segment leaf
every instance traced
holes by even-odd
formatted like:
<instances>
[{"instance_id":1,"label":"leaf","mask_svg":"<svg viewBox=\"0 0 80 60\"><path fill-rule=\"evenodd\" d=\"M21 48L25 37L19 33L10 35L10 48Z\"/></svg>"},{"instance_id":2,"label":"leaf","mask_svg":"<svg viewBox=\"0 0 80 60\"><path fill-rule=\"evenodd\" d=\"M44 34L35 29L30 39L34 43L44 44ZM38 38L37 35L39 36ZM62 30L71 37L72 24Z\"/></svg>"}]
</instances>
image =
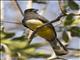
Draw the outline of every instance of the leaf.
<instances>
[{"instance_id":1,"label":"leaf","mask_svg":"<svg viewBox=\"0 0 80 60\"><path fill-rule=\"evenodd\" d=\"M33 0L33 4L34 3L46 4L48 2L45 0Z\"/></svg>"},{"instance_id":2,"label":"leaf","mask_svg":"<svg viewBox=\"0 0 80 60\"><path fill-rule=\"evenodd\" d=\"M80 25L80 19L78 19L76 18L74 22L73 22L71 26L75 26Z\"/></svg>"},{"instance_id":3,"label":"leaf","mask_svg":"<svg viewBox=\"0 0 80 60\"><path fill-rule=\"evenodd\" d=\"M6 36L1 30L0 33L0 39L4 38Z\"/></svg>"},{"instance_id":4,"label":"leaf","mask_svg":"<svg viewBox=\"0 0 80 60\"><path fill-rule=\"evenodd\" d=\"M7 33L2 30L1 32L0 30L1 39L6 39L10 38L16 34L14 33Z\"/></svg>"},{"instance_id":5,"label":"leaf","mask_svg":"<svg viewBox=\"0 0 80 60\"><path fill-rule=\"evenodd\" d=\"M75 1L71 0L68 1L68 6L73 10L79 10L79 6Z\"/></svg>"},{"instance_id":6,"label":"leaf","mask_svg":"<svg viewBox=\"0 0 80 60\"><path fill-rule=\"evenodd\" d=\"M64 26L69 25L71 25L74 21L73 14L69 14L65 19L66 19L64 22Z\"/></svg>"},{"instance_id":7,"label":"leaf","mask_svg":"<svg viewBox=\"0 0 80 60\"><path fill-rule=\"evenodd\" d=\"M80 37L80 27L75 26L73 27L72 27L68 30L70 31L72 36L75 36Z\"/></svg>"},{"instance_id":8,"label":"leaf","mask_svg":"<svg viewBox=\"0 0 80 60\"><path fill-rule=\"evenodd\" d=\"M36 44L32 44L28 47L32 48L31 47L37 48L47 45L47 43L34 43Z\"/></svg>"},{"instance_id":9,"label":"leaf","mask_svg":"<svg viewBox=\"0 0 80 60\"><path fill-rule=\"evenodd\" d=\"M18 40L23 41L27 40L28 39L24 36L20 36L22 37L17 37L12 39L17 41ZM26 42L27 42L28 41L26 41Z\"/></svg>"},{"instance_id":10,"label":"leaf","mask_svg":"<svg viewBox=\"0 0 80 60\"><path fill-rule=\"evenodd\" d=\"M68 1L65 0L63 1L64 5L65 10L68 6Z\"/></svg>"},{"instance_id":11,"label":"leaf","mask_svg":"<svg viewBox=\"0 0 80 60\"><path fill-rule=\"evenodd\" d=\"M27 44L27 39L26 39L26 36L19 37L12 40L12 39L10 39L15 34L12 34L12 33L6 33L3 30L2 31L0 30L1 35L2 34L2 39L0 39L2 44L5 44L6 46L8 46L9 49L10 49L11 52L11 55L12 57L18 57L19 58L19 60L26 60L26 57L45 57L48 56L48 55L45 54L43 52L35 53L36 49L43 46L46 45L46 43L40 43L40 44L39 43L32 44L31 45L27 47L28 44ZM5 53L3 49L0 50L0 52L4 52ZM9 37L7 37L9 35ZM10 36L11 34L12 36ZM7 38L5 38L6 36ZM18 55L20 55L18 56ZM19 53L19 54L18 54ZM28 60L28 59L27 60Z\"/></svg>"},{"instance_id":12,"label":"leaf","mask_svg":"<svg viewBox=\"0 0 80 60\"><path fill-rule=\"evenodd\" d=\"M70 41L69 40L69 36L67 32L68 31L64 31L62 35L62 39L66 42Z\"/></svg>"}]
</instances>

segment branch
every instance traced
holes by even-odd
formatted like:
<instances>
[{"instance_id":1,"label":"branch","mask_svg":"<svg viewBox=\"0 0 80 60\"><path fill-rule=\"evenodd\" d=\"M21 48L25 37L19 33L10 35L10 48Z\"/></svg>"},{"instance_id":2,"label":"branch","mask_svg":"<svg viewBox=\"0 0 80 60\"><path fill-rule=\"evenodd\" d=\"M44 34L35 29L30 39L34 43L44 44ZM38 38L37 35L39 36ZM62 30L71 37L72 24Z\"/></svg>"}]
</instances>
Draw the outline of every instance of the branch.
<instances>
[{"instance_id":1,"label":"branch","mask_svg":"<svg viewBox=\"0 0 80 60\"><path fill-rule=\"evenodd\" d=\"M72 13L67 13L67 11L64 7L64 2L61 1L63 0L58 0L59 6L62 13L63 14L67 16L67 15L72 14L75 16L80 16L80 14Z\"/></svg>"},{"instance_id":2,"label":"branch","mask_svg":"<svg viewBox=\"0 0 80 60\"><path fill-rule=\"evenodd\" d=\"M72 14L74 16L80 16L80 14L72 13L67 13L67 15Z\"/></svg>"},{"instance_id":3,"label":"branch","mask_svg":"<svg viewBox=\"0 0 80 60\"><path fill-rule=\"evenodd\" d=\"M59 21L61 17L65 16L62 14L61 15L56 18L56 19L51 21L47 23L46 23L40 27L36 29L40 29L43 28L43 27L53 23Z\"/></svg>"},{"instance_id":4,"label":"branch","mask_svg":"<svg viewBox=\"0 0 80 60\"><path fill-rule=\"evenodd\" d=\"M21 13L22 15L23 17L24 15L24 14L17 1L18 0L14 0ZM27 7L28 9L32 8L32 0L29 0L27 4L28 4ZM32 34L32 31L30 29L28 33L29 34L28 37ZM28 46L30 44L32 40L29 40ZM16 24L18 24L17 22ZM21 22L21 24L22 24L22 23Z\"/></svg>"},{"instance_id":5,"label":"branch","mask_svg":"<svg viewBox=\"0 0 80 60\"><path fill-rule=\"evenodd\" d=\"M14 0L21 13L22 15L23 16L24 16L23 12L18 3L17 0ZM9 23L17 24L21 24L23 23L14 22L4 21L0 21L0 23L4 23L2 22Z\"/></svg>"},{"instance_id":6,"label":"branch","mask_svg":"<svg viewBox=\"0 0 80 60\"><path fill-rule=\"evenodd\" d=\"M0 23L10 23L17 24L21 24L23 23L14 22L4 21L0 21Z\"/></svg>"},{"instance_id":7,"label":"branch","mask_svg":"<svg viewBox=\"0 0 80 60\"><path fill-rule=\"evenodd\" d=\"M22 10L17 1L18 0L14 0L16 4L22 15L23 17L24 15L24 14Z\"/></svg>"},{"instance_id":8,"label":"branch","mask_svg":"<svg viewBox=\"0 0 80 60\"><path fill-rule=\"evenodd\" d=\"M67 12L64 8L64 3L62 3L62 0L58 0L59 5L61 12L65 15L67 15L66 11Z\"/></svg>"}]
</instances>

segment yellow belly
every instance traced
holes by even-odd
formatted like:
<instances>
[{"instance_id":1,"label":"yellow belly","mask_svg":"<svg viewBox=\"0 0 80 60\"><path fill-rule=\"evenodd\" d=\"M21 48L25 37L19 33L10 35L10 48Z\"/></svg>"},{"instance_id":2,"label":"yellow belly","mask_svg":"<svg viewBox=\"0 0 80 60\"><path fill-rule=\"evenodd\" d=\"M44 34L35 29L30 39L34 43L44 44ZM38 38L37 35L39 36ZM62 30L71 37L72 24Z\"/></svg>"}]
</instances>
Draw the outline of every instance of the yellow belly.
<instances>
[{"instance_id":1,"label":"yellow belly","mask_svg":"<svg viewBox=\"0 0 80 60\"><path fill-rule=\"evenodd\" d=\"M48 40L52 39L54 36L55 35L53 29L47 26L43 27L42 29L39 29L41 30L37 32L39 33L37 33L39 36ZM42 23L41 21L32 19L33 20L30 20L26 21L27 26L34 31L35 29L43 25L43 21Z\"/></svg>"}]
</instances>

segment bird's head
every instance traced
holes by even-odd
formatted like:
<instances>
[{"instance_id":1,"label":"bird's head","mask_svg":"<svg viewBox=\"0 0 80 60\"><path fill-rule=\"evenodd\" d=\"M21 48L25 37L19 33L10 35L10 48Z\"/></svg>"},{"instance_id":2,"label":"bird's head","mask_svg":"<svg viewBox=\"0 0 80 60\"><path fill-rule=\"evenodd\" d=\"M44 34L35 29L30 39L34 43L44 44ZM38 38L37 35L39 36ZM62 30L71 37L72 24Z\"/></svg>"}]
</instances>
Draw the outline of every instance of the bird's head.
<instances>
[{"instance_id":1,"label":"bird's head","mask_svg":"<svg viewBox=\"0 0 80 60\"><path fill-rule=\"evenodd\" d=\"M37 9L36 9L30 8L32 9L28 9L23 12L25 13L36 12L39 10Z\"/></svg>"}]
</instances>

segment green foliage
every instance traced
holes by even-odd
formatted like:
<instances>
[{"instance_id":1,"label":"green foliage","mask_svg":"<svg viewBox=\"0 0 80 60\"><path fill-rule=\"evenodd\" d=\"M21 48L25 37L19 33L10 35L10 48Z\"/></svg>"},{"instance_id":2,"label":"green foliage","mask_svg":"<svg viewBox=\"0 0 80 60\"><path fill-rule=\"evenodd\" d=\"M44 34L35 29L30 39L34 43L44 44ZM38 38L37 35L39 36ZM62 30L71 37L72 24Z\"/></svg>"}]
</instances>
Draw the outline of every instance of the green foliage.
<instances>
[{"instance_id":1,"label":"green foliage","mask_svg":"<svg viewBox=\"0 0 80 60\"><path fill-rule=\"evenodd\" d=\"M74 11L73 14L71 11L70 14L66 15L66 18L65 16L63 24L64 28L63 27L64 30L63 29L62 39L66 42L70 41L69 40L69 35L67 34L68 30L70 32L72 37L75 36L80 37L80 28L77 26L80 25L80 16L77 16L79 17L72 15L76 12L73 10L77 10L78 11L80 6L73 0L67 0L69 1L64 0L65 5L64 3L65 6L67 6L63 8L67 9L67 7L70 7L68 9L70 9ZM66 12L69 13L69 12L70 11ZM65 30L66 28L66 31L63 31ZM76 14L78 14L77 12Z\"/></svg>"},{"instance_id":2,"label":"green foliage","mask_svg":"<svg viewBox=\"0 0 80 60\"><path fill-rule=\"evenodd\" d=\"M69 14L65 19L66 19L64 23L64 26L71 25L74 21L74 19L73 14Z\"/></svg>"},{"instance_id":3,"label":"green foliage","mask_svg":"<svg viewBox=\"0 0 80 60\"><path fill-rule=\"evenodd\" d=\"M62 38L65 42L68 42L69 40L69 36L67 32L68 31L63 31Z\"/></svg>"},{"instance_id":4,"label":"green foliage","mask_svg":"<svg viewBox=\"0 0 80 60\"><path fill-rule=\"evenodd\" d=\"M80 25L80 17L77 18L76 17L71 26L75 26Z\"/></svg>"},{"instance_id":5,"label":"green foliage","mask_svg":"<svg viewBox=\"0 0 80 60\"><path fill-rule=\"evenodd\" d=\"M68 0L68 6L73 10L79 10L79 6L74 0L70 0L69 2Z\"/></svg>"},{"instance_id":6,"label":"green foliage","mask_svg":"<svg viewBox=\"0 0 80 60\"><path fill-rule=\"evenodd\" d=\"M28 42L26 36L19 37L14 39L11 39L11 37L12 37L16 34L12 33L8 33L4 32L4 29L0 29L0 43L6 46L5 48L3 45L2 49L0 45L0 54L4 54L4 53L8 54L12 57L17 57L18 60L26 60L27 58L36 57L46 57L50 56L41 51L40 52L36 52L36 49L45 45L47 44L45 43L39 43L31 44L29 47L27 44ZM79 19L75 18L75 20L73 14L68 14L70 15L67 15L63 24L63 28L66 28L66 31L63 31L62 38L65 42L68 42L69 40L69 35L67 33L68 31L71 32L72 37L73 36L77 36L80 37L80 27L75 26L78 24L80 24L80 17ZM70 9L73 10L79 10L79 5L77 3L72 0L69 1L69 0L68 1L68 4L66 0L65 0L65 3L64 10L69 6ZM38 3L46 4L48 2L41 0L33 0L33 2ZM67 26L73 26L69 28ZM0 26L1 28L1 24L0 22Z\"/></svg>"},{"instance_id":7,"label":"green foliage","mask_svg":"<svg viewBox=\"0 0 80 60\"><path fill-rule=\"evenodd\" d=\"M75 26L73 27L72 27L68 30L71 31L71 35L74 36L80 37L80 27Z\"/></svg>"},{"instance_id":8,"label":"green foliage","mask_svg":"<svg viewBox=\"0 0 80 60\"><path fill-rule=\"evenodd\" d=\"M2 48L0 48L0 52L3 52L3 55L5 53L5 54L9 54L11 57L17 57L17 59L19 59L19 60L26 60L27 58L30 58L30 57L48 57L49 55L47 55L44 52L41 52L41 51L36 53L36 50L37 48L41 47L47 44L46 43L35 43L35 44L32 44L29 46L27 45L28 41L27 41L27 38L25 38L25 36L19 37L12 40L11 37L13 37L14 36L14 33L5 33L3 29L2 30L0 30L0 34L1 36L0 36L1 38L0 39L1 44L3 44L3 47ZM7 46L5 47L5 46ZM6 48L7 47L7 48ZM1 54L1 53L0 53Z\"/></svg>"},{"instance_id":9,"label":"green foliage","mask_svg":"<svg viewBox=\"0 0 80 60\"><path fill-rule=\"evenodd\" d=\"M68 42L69 40L69 35L67 34L68 30L70 32L72 37L76 37L74 36L79 37L80 37L80 27L77 26L80 25L80 18L77 18L72 15L68 15L66 18L66 21L65 19L63 26L64 24L64 29L66 29L66 31L63 31L62 38L65 42Z\"/></svg>"},{"instance_id":10,"label":"green foliage","mask_svg":"<svg viewBox=\"0 0 80 60\"><path fill-rule=\"evenodd\" d=\"M37 3L46 4L47 3L46 0L33 0L33 3Z\"/></svg>"},{"instance_id":11,"label":"green foliage","mask_svg":"<svg viewBox=\"0 0 80 60\"><path fill-rule=\"evenodd\" d=\"M12 33L8 33L1 31L0 30L1 38L5 39L10 38L16 34Z\"/></svg>"}]
</instances>

